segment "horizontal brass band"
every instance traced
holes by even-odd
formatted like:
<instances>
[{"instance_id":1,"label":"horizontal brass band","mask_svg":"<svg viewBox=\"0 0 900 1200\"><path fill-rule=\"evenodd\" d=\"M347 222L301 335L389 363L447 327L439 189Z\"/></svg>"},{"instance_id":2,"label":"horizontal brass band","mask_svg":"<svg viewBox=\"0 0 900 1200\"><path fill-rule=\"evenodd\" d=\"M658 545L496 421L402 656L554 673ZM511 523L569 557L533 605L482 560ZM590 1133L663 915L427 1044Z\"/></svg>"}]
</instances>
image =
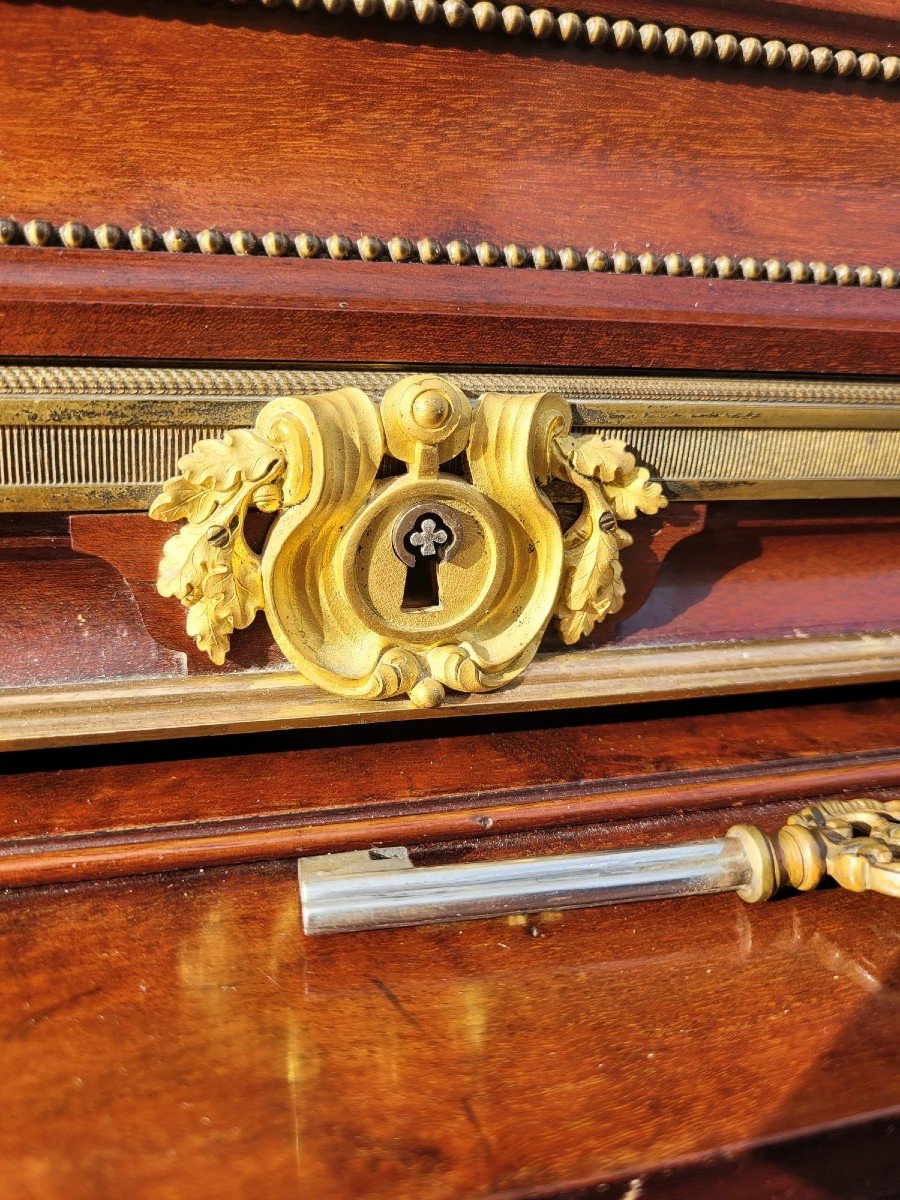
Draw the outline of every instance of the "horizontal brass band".
<instances>
[{"instance_id":1,"label":"horizontal brass band","mask_svg":"<svg viewBox=\"0 0 900 1200\"><path fill-rule=\"evenodd\" d=\"M0 217L0 247L24 243L35 248L59 245L65 248L114 252L159 252L185 255L259 255L271 258L328 259L341 262L356 260L404 264L468 266L491 269L522 269L602 272L688 278L713 278L759 282L892 288L900 287L900 270L889 264L869 265L763 257L671 252L658 254L648 249L636 253L625 249L530 246L512 242L501 246L486 240L473 243L459 237L441 241L430 236L414 241L402 236L381 237L369 234L354 238L337 232L325 237L306 231L293 234L278 230L259 233L242 228L227 234L214 227L195 232L180 228L157 229L139 224L128 229L106 222L93 229L81 222L69 221L59 224L36 218L21 224L11 217Z\"/></svg>"},{"instance_id":2,"label":"horizontal brass band","mask_svg":"<svg viewBox=\"0 0 900 1200\"><path fill-rule=\"evenodd\" d=\"M639 422L643 425L689 425L699 421L709 425L874 428L900 428L900 382L889 380L859 381L810 379L689 377L471 370L442 372L472 396L491 390L527 393L556 390L574 403L581 426L597 423L599 412L609 422ZM40 425L50 413L54 423L121 424L125 402L141 400L133 411L146 424L175 422L180 426L251 422L264 401L275 396L357 386L378 396L408 374L408 370L375 368L303 368L175 367L11 364L0 365L0 424Z\"/></svg>"},{"instance_id":3,"label":"horizontal brass band","mask_svg":"<svg viewBox=\"0 0 900 1200\"><path fill-rule=\"evenodd\" d=\"M449 695L442 709L417 710L401 698L372 701L333 695L303 681L299 674L289 669L149 680L141 679L0 690L0 750L250 732L425 717L429 719L516 712L676 698L895 680L900 672L900 634L886 634L776 639L763 642L732 642L653 648L601 648L538 656L516 687L478 695Z\"/></svg>"},{"instance_id":4,"label":"horizontal brass band","mask_svg":"<svg viewBox=\"0 0 900 1200\"><path fill-rule=\"evenodd\" d=\"M471 371L445 374L472 398L489 391L512 393L558 392L573 405L577 427L619 434L673 497L693 500L798 497L894 496L900 494L900 383L499 373ZM406 372L382 370L0 366L0 511L132 510L146 508L178 461L202 437L219 437L228 428L250 426L268 398L357 386L378 398Z\"/></svg>"}]
</instances>

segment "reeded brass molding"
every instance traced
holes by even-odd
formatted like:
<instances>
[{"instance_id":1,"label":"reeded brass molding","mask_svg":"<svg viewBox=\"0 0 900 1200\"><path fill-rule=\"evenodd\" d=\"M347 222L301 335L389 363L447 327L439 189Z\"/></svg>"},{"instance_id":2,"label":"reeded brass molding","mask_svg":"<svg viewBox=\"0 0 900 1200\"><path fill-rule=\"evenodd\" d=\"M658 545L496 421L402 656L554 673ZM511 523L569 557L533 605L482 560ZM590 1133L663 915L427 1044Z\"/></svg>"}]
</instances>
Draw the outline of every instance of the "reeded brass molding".
<instances>
[{"instance_id":1,"label":"reeded brass molding","mask_svg":"<svg viewBox=\"0 0 900 1200\"><path fill-rule=\"evenodd\" d=\"M250 429L238 429L197 443L150 507L151 518L185 523L165 544L157 589L187 607L187 631L217 665L224 663L233 630L247 627L262 609L285 657L311 682L335 694L373 700L405 695L419 708L441 705L447 689L469 693L493 691L514 681L530 663L552 617L565 643L574 643L622 606L625 591L618 552L633 541L620 523L664 507L667 500L621 441L596 434L572 436L570 407L558 394L544 391L525 396L486 392L474 405L456 385L436 375L407 376L388 389L380 406L357 388L270 401ZM582 510L565 533L543 489L555 477L582 493ZM243 535L249 508L278 514L258 554ZM406 465L406 474L378 479L384 457ZM464 458L465 469L447 468Z\"/></svg>"},{"instance_id":2,"label":"reeded brass molding","mask_svg":"<svg viewBox=\"0 0 900 1200\"><path fill-rule=\"evenodd\" d=\"M469 394L492 390L527 393L537 390L563 391L573 399L580 425L589 427L598 413L619 421L689 424L702 419L704 424L783 425L794 427L839 426L877 428L900 427L900 382L892 380L805 379L764 376L743 379L717 375L695 376L482 370L471 368L441 372ZM266 399L297 390L331 390L354 385L379 396L410 372L382 367L300 367L172 366L0 363L0 421L27 424L42 423L35 404L52 405L58 421L73 417L92 424L114 422L133 397L141 400L139 412L152 413L168 422L181 413L200 421L211 413L235 415L235 405L246 404L250 421Z\"/></svg>"},{"instance_id":3,"label":"reeded brass molding","mask_svg":"<svg viewBox=\"0 0 900 1200\"><path fill-rule=\"evenodd\" d=\"M900 494L900 382L863 381L535 374L471 371L443 373L471 399L488 391L524 396L538 392L556 391L570 402L574 428L623 438L671 498L697 500L802 497L883 496ZM358 387L378 400L407 373L395 370L65 366L0 364L0 511L145 510L179 460L199 439L222 437L227 429L252 425L269 398Z\"/></svg>"},{"instance_id":4,"label":"reeded brass molding","mask_svg":"<svg viewBox=\"0 0 900 1200\"><path fill-rule=\"evenodd\" d=\"M59 245L66 249L193 254L259 255L274 258L318 259L492 268L579 271L687 278L714 278L761 282L895 288L900 284L900 270L888 265L874 266L769 257L668 253L659 255L647 249L637 253L622 249L528 246L512 242L501 247L489 241L418 239L365 235L355 238L336 232L324 238L307 230L293 235L280 230L260 234L244 229L227 234L214 227L195 233L182 228L157 229L138 225L127 230L109 222L93 228L77 220L58 224L38 218L21 223L12 217L0 217L0 247L24 244L37 249Z\"/></svg>"},{"instance_id":5,"label":"reeded brass molding","mask_svg":"<svg viewBox=\"0 0 900 1200\"><path fill-rule=\"evenodd\" d=\"M333 16L356 18L385 17L393 22L413 21L425 27L437 23L455 30L470 28L481 34L504 34L540 42L549 40L610 52L625 52L674 59L703 60L717 64L788 71L888 83L900 81L900 59L895 55L830 48L797 42L788 44L780 40L713 32L625 19L609 19L599 14L585 18L572 11L558 13L542 6L498 5L486 0L471 4L464 0L336 0L289 0L288 5L300 13L319 10ZM283 0L257 0L260 5L268 9L281 8ZM229 0L233 6L245 4L247 0Z\"/></svg>"},{"instance_id":6,"label":"reeded brass molding","mask_svg":"<svg viewBox=\"0 0 900 1200\"><path fill-rule=\"evenodd\" d=\"M787 824L772 837L754 825L740 824L730 828L726 836L737 840L741 844L751 868L750 879L738 890L739 897L750 902L765 901L787 886L802 891L813 890L827 876L844 888L857 892L871 891L900 898L900 800L881 801L867 798L827 801L809 806L788 818Z\"/></svg>"}]
</instances>

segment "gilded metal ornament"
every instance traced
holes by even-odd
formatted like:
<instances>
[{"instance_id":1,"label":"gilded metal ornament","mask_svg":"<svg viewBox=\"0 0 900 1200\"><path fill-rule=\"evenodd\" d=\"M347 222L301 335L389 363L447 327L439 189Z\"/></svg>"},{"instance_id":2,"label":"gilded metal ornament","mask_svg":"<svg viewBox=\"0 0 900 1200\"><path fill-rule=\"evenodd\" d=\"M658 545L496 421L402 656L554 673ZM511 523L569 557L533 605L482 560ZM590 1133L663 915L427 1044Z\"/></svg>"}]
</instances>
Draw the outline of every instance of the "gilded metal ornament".
<instances>
[{"instance_id":1,"label":"gilded metal ornament","mask_svg":"<svg viewBox=\"0 0 900 1200\"><path fill-rule=\"evenodd\" d=\"M857 892L871 891L900 898L900 799L882 801L869 798L826 801L808 806L788 818L787 824L773 836L747 824L733 826L726 835L740 842L750 864L750 878L738 891L742 899L752 902L768 899L781 889L790 887L803 891L812 890L827 876L844 888Z\"/></svg>"},{"instance_id":2,"label":"gilded metal ornament","mask_svg":"<svg viewBox=\"0 0 900 1200\"><path fill-rule=\"evenodd\" d=\"M187 607L187 630L215 664L224 663L233 630L247 627L261 608L283 653L307 680L339 695L373 700L406 694L420 708L440 705L447 689L468 693L492 691L514 680L532 660L549 622L556 617L564 641L574 643L622 605L624 590L618 551L633 540L619 523L664 507L666 497L620 440L599 434L573 435L571 406L556 393L483 394L474 406L454 382L420 374L400 380L387 390L379 407L359 388L271 401L259 413L254 427L199 441L150 508L151 518L186 523L165 545L157 589ZM553 479L564 481L582 493L582 511L566 532L542 489ZM243 523L250 508L277 514L260 554L249 545ZM384 476L384 461L405 464L405 474Z\"/></svg>"}]
</instances>

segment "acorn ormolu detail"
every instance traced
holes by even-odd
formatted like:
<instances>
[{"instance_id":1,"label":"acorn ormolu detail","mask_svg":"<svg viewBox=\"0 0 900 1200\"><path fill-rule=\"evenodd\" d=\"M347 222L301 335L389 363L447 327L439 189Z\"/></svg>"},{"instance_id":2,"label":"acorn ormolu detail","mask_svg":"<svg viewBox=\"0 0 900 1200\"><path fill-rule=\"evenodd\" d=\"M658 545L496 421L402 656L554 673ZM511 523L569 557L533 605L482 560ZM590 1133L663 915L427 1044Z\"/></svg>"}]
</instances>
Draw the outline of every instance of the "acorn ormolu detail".
<instances>
[{"instance_id":1,"label":"acorn ormolu detail","mask_svg":"<svg viewBox=\"0 0 900 1200\"><path fill-rule=\"evenodd\" d=\"M637 254L624 249L529 246L513 242L500 246L487 240L474 243L459 238L444 242L428 237L414 242L400 235L385 239L371 234L354 239L338 232L323 238L307 230L294 235L274 230L260 235L244 228L228 234L214 227L194 233L178 226L161 231L140 224L127 230L109 223L90 229L86 224L70 221L58 226L46 220L30 220L22 224L10 217L0 218L0 247L24 244L38 249L58 245L71 249L215 255L260 256L275 258L328 259L337 262L358 261L544 271L556 270L703 278L895 288L900 284L900 270L891 266L837 264L722 254L712 258L706 255L671 252L661 256L647 249Z\"/></svg>"}]
</instances>

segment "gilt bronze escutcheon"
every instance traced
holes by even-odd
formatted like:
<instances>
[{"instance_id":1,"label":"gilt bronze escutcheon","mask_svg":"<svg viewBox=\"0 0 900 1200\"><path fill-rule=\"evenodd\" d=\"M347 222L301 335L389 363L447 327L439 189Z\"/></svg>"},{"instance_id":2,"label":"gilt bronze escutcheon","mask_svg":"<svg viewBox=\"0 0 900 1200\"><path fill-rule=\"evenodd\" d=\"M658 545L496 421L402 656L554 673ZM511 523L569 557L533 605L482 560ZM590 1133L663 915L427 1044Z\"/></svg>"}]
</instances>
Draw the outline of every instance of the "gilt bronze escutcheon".
<instances>
[{"instance_id":1,"label":"gilt bronze escutcheon","mask_svg":"<svg viewBox=\"0 0 900 1200\"><path fill-rule=\"evenodd\" d=\"M188 610L187 630L215 663L223 663L233 629L245 628L262 608L285 656L310 681L336 694L374 699L405 694L421 708L441 704L447 688L467 693L491 691L515 679L531 661L549 622L556 618L564 642L575 642L621 605L624 593L618 550L632 541L620 523L666 504L661 488L620 441L595 434L572 436L570 406L555 392L526 395L484 394L473 404L454 383L436 376L415 375L390 387L379 406L358 388L272 401L261 410L254 426L198 443L149 510L156 520L186 522L165 546L157 584L162 595L178 597ZM567 481L583 496L580 514L566 531L543 489L553 479ZM253 507L276 515L260 554L248 544L244 531L245 514Z\"/></svg>"}]
</instances>

